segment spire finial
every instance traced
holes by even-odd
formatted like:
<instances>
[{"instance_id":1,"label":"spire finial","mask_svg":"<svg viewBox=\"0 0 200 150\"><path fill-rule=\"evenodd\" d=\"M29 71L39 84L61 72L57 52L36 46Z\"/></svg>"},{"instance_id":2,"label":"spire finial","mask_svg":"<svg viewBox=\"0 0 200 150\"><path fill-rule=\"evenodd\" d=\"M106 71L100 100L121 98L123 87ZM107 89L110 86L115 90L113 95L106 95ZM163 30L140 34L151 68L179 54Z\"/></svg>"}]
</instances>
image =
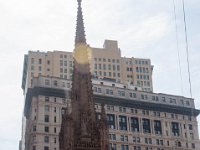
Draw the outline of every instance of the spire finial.
<instances>
[{"instance_id":1,"label":"spire finial","mask_svg":"<svg viewBox=\"0 0 200 150\"><path fill-rule=\"evenodd\" d=\"M82 0L77 0L78 4L77 20L76 29L75 45L78 44L83 43L81 44L86 44L86 40L85 35L84 25L82 11L81 4Z\"/></svg>"}]
</instances>

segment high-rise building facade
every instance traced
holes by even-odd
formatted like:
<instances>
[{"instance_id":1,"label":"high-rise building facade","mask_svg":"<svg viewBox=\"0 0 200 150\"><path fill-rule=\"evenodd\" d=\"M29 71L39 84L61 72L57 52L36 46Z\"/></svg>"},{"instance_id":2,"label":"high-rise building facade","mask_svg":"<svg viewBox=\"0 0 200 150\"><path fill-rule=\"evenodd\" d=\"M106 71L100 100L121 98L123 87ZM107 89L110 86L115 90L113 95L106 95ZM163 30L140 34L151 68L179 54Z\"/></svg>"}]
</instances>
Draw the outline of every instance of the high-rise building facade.
<instances>
[{"instance_id":1,"label":"high-rise building facade","mask_svg":"<svg viewBox=\"0 0 200 150\"><path fill-rule=\"evenodd\" d=\"M106 40L104 44L104 48L91 48L90 59L89 58L90 64L90 69L92 74L94 78L103 79L111 79L115 82L133 85L141 90L149 92L153 91L152 75L153 67L151 63L150 59L134 58L135 57L130 58L122 57L120 51L118 47L117 41ZM31 81L33 77L43 76L52 77L56 77L66 79L72 79L73 67L73 53L71 52L59 51L47 52L33 51L29 51L28 55L25 55L24 60L24 65L22 86L23 90L31 86Z\"/></svg>"},{"instance_id":2,"label":"high-rise building facade","mask_svg":"<svg viewBox=\"0 0 200 150\"><path fill-rule=\"evenodd\" d=\"M112 146L116 150L198 150L200 145L199 141L197 117L199 110L195 109L194 100L192 99L180 96L176 96L167 94L137 91L131 86L127 84L114 83L114 82L93 79L92 81L97 120L101 111L101 104L104 103L106 111L109 130L109 138L110 150ZM62 119L62 109L68 107L69 110L71 106L70 92L72 87L71 80L62 79L60 78L44 77L40 76L33 79L32 86L27 90L25 108L26 125L25 144L26 150L59 150L59 142L58 142Z\"/></svg>"}]
</instances>

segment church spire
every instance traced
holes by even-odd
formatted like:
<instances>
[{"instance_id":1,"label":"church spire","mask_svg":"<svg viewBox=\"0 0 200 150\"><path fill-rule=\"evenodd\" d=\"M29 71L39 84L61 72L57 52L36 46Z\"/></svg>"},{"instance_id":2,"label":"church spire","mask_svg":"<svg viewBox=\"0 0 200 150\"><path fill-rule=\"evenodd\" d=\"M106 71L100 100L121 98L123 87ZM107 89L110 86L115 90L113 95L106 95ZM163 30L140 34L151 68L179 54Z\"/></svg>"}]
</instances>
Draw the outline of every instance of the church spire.
<instances>
[{"instance_id":1,"label":"church spire","mask_svg":"<svg viewBox=\"0 0 200 150\"><path fill-rule=\"evenodd\" d=\"M81 4L82 0L76 0L78 1L78 5L77 18L76 30L75 45L78 44L83 43L81 44L86 44L86 40L85 35L84 25L82 11Z\"/></svg>"}]
</instances>

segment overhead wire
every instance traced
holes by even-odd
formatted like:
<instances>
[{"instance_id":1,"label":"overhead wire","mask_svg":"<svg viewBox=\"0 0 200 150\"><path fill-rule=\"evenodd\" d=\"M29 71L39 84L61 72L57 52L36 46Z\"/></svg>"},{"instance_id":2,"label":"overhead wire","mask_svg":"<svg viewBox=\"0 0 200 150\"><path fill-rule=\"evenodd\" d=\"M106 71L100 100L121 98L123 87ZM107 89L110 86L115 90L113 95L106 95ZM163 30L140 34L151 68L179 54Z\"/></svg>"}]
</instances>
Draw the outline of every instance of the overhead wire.
<instances>
[{"instance_id":1,"label":"overhead wire","mask_svg":"<svg viewBox=\"0 0 200 150\"><path fill-rule=\"evenodd\" d=\"M178 29L177 20L176 9L175 0L173 0L173 6L174 14L175 24L176 38L176 45L177 49L178 59L179 71L180 79L181 93L183 96L183 86L182 71L181 67L180 54L179 42L178 37Z\"/></svg>"},{"instance_id":2,"label":"overhead wire","mask_svg":"<svg viewBox=\"0 0 200 150\"><path fill-rule=\"evenodd\" d=\"M189 54L188 38L187 29L186 17L185 13L186 15L185 10L185 4L184 0L182 0L183 14L184 20L184 24L185 38L186 48L187 60L187 64L188 76L189 82L190 92L190 96L192 99L192 87L191 80L190 69Z\"/></svg>"},{"instance_id":3,"label":"overhead wire","mask_svg":"<svg viewBox=\"0 0 200 150\"><path fill-rule=\"evenodd\" d=\"M185 2L186 1L182 0L183 15L184 23L185 38L186 48L187 60L187 64L188 76L189 82L190 94L191 100L192 98L192 90L191 77L190 68L189 53L188 37L187 30L186 14L185 7ZM191 107L191 117L195 116L194 115L194 109L195 108Z\"/></svg>"}]
</instances>

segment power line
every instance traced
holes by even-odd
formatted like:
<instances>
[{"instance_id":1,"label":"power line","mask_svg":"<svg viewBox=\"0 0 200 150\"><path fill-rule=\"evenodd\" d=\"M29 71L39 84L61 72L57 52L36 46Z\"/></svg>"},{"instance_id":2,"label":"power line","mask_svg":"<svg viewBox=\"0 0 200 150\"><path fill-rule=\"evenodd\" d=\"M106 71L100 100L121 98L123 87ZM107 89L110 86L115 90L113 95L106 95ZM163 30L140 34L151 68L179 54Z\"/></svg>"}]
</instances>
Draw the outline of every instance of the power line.
<instances>
[{"instance_id":1,"label":"power line","mask_svg":"<svg viewBox=\"0 0 200 150\"><path fill-rule=\"evenodd\" d=\"M175 0L173 0L174 12L175 25L176 37L176 44L177 48L178 60L179 68L180 80L181 84L180 82L181 89L181 93L183 96L183 86L182 71L181 66L180 55L180 51L178 37L178 29L177 22L176 9Z\"/></svg>"},{"instance_id":2,"label":"power line","mask_svg":"<svg viewBox=\"0 0 200 150\"><path fill-rule=\"evenodd\" d=\"M182 0L183 11L184 19L185 34L186 49L187 57L187 66L189 79L190 93L191 99L192 97L192 90L191 83L190 70L189 55L189 49L188 42L187 27L186 20L185 9L185 5L184 0Z\"/></svg>"}]
</instances>

